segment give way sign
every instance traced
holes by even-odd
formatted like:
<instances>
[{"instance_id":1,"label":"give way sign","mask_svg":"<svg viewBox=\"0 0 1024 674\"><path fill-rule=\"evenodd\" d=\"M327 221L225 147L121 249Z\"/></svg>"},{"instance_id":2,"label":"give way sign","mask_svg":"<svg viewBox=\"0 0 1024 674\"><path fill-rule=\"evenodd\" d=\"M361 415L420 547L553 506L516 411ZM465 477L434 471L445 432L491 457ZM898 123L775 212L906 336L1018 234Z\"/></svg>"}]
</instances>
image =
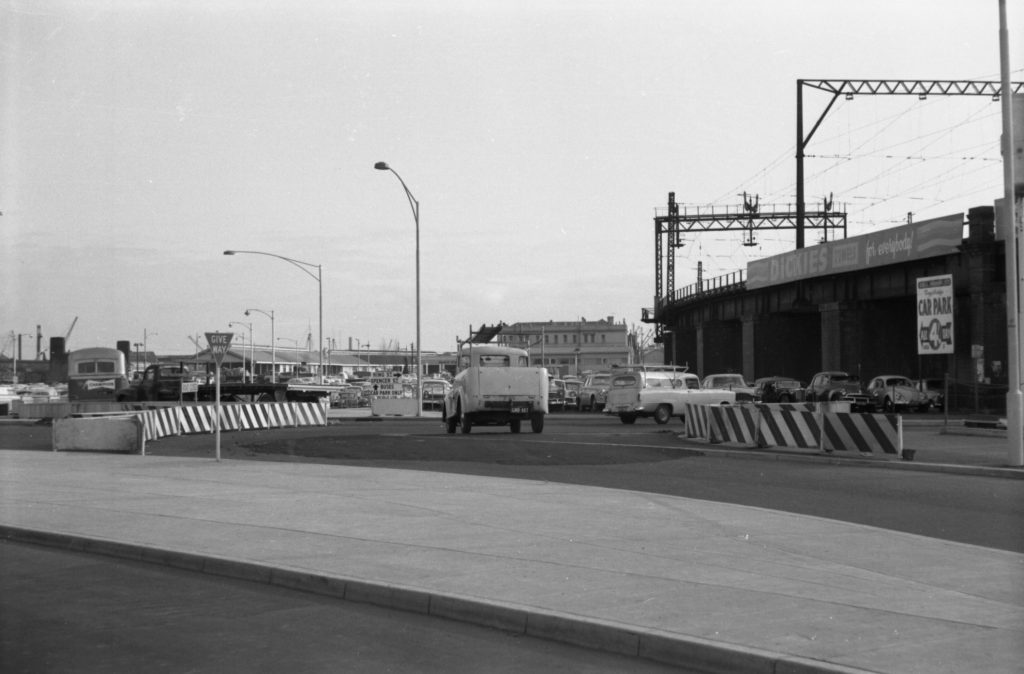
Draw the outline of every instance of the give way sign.
<instances>
[{"instance_id":1,"label":"give way sign","mask_svg":"<svg viewBox=\"0 0 1024 674\"><path fill-rule=\"evenodd\" d=\"M224 356L230 347L233 333L206 332L206 336L211 352L214 357L216 364L220 366Z\"/></svg>"}]
</instances>

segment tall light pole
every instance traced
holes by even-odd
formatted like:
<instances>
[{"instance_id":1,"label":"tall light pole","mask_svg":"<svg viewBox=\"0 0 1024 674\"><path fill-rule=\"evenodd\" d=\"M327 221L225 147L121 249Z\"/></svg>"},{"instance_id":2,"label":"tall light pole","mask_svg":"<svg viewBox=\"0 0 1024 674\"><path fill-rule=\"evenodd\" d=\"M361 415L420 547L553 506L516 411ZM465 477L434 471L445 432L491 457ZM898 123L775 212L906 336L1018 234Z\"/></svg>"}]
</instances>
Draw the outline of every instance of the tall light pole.
<instances>
[{"instance_id":1,"label":"tall light pole","mask_svg":"<svg viewBox=\"0 0 1024 674\"><path fill-rule=\"evenodd\" d=\"M253 382L253 377L255 369L255 358L253 334L253 324L244 322L228 322L229 327L238 326L248 328L249 332L250 356L249 384ZM245 381L244 354L243 350L243 382Z\"/></svg>"},{"instance_id":2,"label":"tall light pole","mask_svg":"<svg viewBox=\"0 0 1024 674\"><path fill-rule=\"evenodd\" d=\"M1024 97L1012 95L1008 31L1005 0L999 0L999 34L1001 71L1002 145L1004 176L1003 212L997 218L1006 222L1005 241L1008 342L1008 371L1007 414L1008 442L1007 459L1010 466L1024 466L1024 392L1022 386L1024 367L1021 354L1024 313L1021 304L1024 285L1019 265L1020 238L1024 233L1020 225L1020 214L1015 212L1019 195L1024 194L1024 176L1015 175L1015 161L1020 162L1021 139L1014 136L1024 127L1024 114L1014 110ZM1015 129L1015 120L1019 127Z\"/></svg>"},{"instance_id":3,"label":"tall light pole","mask_svg":"<svg viewBox=\"0 0 1024 674\"><path fill-rule=\"evenodd\" d=\"M154 332L149 334L148 330L144 329L143 354L145 361L148 367L148 335L158 336L158 333Z\"/></svg>"},{"instance_id":4,"label":"tall light pole","mask_svg":"<svg viewBox=\"0 0 1024 674\"><path fill-rule=\"evenodd\" d=\"M280 255L261 251L241 250L224 250L223 255L248 254L253 254L269 256L285 261L295 266L317 281L318 287L319 331L318 370L318 380L321 385L324 381L323 370L323 311L322 288L322 265L301 261ZM310 270L316 268L316 275Z\"/></svg>"},{"instance_id":5,"label":"tall light pole","mask_svg":"<svg viewBox=\"0 0 1024 674\"><path fill-rule=\"evenodd\" d=\"M374 164L375 170L390 171L398 178L407 196L413 215L415 223L415 234L416 254L415 261L416 283L416 334L415 355L417 402L416 416L422 416L421 357L421 331L420 274L420 205L406 185L400 175L385 162L381 161Z\"/></svg>"},{"instance_id":6,"label":"tall light pole","mask_svg":"<svg viewBox=\"0 0 1024 674\"><path fill-rule=\"evenodd\" d=\"M255 311L269 317L271 322L272 336L271 335L272 365L271 383L276 383L276 348L275 325L274 313L272 309L268 312L258 309L246 309L245 315L249 316L251 312Z\"/></svg>"}]
</instances>

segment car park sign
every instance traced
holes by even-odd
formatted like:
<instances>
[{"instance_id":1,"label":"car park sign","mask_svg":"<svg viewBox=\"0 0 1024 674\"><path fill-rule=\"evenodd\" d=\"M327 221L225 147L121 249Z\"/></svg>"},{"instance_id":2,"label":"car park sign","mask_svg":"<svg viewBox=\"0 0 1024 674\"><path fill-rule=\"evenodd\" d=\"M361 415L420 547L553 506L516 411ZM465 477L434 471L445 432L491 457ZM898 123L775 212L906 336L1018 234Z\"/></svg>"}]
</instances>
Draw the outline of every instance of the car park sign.
<instances>
[{"instance_id":1,"label":"car park sign","mask_svg":"<svg viewBox=\"0 0 1024 674\"><path fill-rule=\"evenodd\" d=\"M917 278L917 338L919 355L954 354L953 317L953 284L952 275Z\"/></svg>"}]
</instances>

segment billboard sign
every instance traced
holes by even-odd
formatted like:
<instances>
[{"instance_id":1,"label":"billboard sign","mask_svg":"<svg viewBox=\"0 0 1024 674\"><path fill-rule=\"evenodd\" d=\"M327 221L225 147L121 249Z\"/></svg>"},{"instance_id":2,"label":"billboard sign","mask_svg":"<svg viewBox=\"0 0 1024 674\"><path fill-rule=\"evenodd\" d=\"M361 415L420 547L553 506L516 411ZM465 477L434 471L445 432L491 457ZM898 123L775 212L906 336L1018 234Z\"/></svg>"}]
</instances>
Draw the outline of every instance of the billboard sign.
<instances>
[{"instance_id":1,"label":"billboard sign","mask_svg":"<svg viewBox=\"0 0 1024 674\"><path fill-rule=\"evenodd\" d=\"M919 355L946 354L954 354L953 309L953 284L952 275L917 278L917 338Z\"/></svg>"},{"instance_id":2,"label":"billboard sign","mask_svg":"<svg viewBox=\"0 0 1024 674\"><path fill-rule=\"evenodd\" d=\"M963 238L963 213L951 215L827 243L749 262L747 266L746 288L752 289L787 283L799 280L906 262L912 260L957 253Z\"/></svg>"}]
</instances>

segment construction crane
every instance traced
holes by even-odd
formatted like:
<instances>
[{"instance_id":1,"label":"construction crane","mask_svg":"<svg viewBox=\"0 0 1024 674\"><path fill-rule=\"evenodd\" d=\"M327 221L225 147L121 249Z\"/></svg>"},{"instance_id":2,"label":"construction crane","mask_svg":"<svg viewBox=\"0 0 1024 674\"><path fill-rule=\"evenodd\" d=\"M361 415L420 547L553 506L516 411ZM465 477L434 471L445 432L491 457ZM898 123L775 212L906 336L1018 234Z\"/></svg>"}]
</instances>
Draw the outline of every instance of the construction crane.
<instances>
[{"instance_id":1,"label":"construction crane","mask_svg":"<svg viewBox=\"0 0 1024 674\"><path fill-rule=\"evenodd\" d=\"M69 340L78 319L78 316L75 316L69 328L68 329L64 338L65 350L69 349L68 348Z\"/></svg>"}]
</instances>

